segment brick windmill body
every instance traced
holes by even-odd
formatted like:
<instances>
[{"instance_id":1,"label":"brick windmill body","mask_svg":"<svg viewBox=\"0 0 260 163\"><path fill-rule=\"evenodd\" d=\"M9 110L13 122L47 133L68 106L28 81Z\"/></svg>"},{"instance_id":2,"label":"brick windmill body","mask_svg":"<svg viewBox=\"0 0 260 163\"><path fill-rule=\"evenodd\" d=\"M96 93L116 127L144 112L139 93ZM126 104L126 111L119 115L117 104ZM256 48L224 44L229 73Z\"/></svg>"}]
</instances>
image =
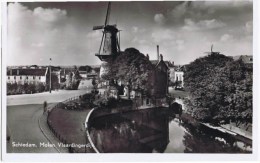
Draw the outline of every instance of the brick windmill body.
<instances>
[{"instance_id":1,"label":"brick windmill body","mask_svg":"<svg viewBox=\"0 0 260 163\"><path fill-rule=\"evenodd\" d=\"M99 52L94 55L96 56L102 61L100 69L100 78L107 73L107 65L110 61L111 63L115 57L119 55L120 49L120 47L117 35L119 31L116 27L116 24L112 25L109 25L109 20L111 7L111 3L109 1L108 5L105 22L105 24L100 26L95 26L94 25L93 30L98 30L103 29L103 33L99 50ZM102 48L102 53L101 51Z\"/></svg>"}]
</instances>

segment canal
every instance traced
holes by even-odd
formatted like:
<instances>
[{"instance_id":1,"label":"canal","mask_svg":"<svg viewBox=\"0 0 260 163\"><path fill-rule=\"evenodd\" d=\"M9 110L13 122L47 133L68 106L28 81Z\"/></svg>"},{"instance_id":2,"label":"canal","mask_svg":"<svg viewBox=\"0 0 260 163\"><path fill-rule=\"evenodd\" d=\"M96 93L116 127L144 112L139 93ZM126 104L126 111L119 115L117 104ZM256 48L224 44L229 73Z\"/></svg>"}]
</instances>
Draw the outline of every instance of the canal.
<instances>
[{"instance_id":1,"label":"canal","mask_svg":"<svg viewBox=\"0 0 260 163\"><path fill-rule=\"evenodd\" d=\"M176 118L174 114L170 113L168 109L155 108L157 109L149 109L130 112L97 117L92 119L91 128L89 129L91 138L98 150L103 153L252 153L252 148L244 143L235 139L235 138L225 134L210 130L204 127L198 126L194 126L181 120L180 118Z\"/></svg>"}]
</instances>

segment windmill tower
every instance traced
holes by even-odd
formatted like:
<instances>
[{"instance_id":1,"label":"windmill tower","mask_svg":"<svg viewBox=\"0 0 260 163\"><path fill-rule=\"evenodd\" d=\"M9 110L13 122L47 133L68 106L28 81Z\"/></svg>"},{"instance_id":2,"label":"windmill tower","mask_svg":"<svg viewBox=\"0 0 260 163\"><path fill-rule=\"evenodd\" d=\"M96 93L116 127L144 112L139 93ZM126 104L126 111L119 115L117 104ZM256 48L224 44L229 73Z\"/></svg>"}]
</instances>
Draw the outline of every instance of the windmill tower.
<instances>
[{"instance_id":1,"label":"windmill tower","mask_svg":"<svg viewBox=\"0 0 260 163\"><path fill-rule=\"evenodd\" d=\"M116 26L116 24L112 25L109 25L110 12L111 8L111 3L109 2L108 4L106 16L104 25L96 26L93 27L93 30L99 30L103 29L103 33L99 50L95 55L96 56L102 61L100 71L100 77L102 80L102 76L107 72L107 66L108 62L112 62L112 61L115 57L119 55L120 49L120 47L118 39L117 34L119 31ZM102 48L102 53L101 51Z\"/></svg>"}]
</instances>

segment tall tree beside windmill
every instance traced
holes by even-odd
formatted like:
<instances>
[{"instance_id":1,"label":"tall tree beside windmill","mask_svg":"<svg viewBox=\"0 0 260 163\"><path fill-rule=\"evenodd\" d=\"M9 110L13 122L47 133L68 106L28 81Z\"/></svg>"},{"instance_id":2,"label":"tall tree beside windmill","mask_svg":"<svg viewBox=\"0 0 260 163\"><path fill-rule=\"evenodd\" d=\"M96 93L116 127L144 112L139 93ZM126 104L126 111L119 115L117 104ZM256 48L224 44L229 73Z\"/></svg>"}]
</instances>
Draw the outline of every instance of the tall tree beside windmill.
<instances>
[{"instance_id":1,"label":"tall tree beside windmill","mask_svg":"<svg viewBox=\"0 0 260 163\"><path fill-rule=\"evenodd\" d=\"M119 55L120 49L120 47L117 34L118 34L119 30L117 29L116 24L112 25L109 25L109 21L111 8L111 4L109 1L108 6L105 21L104 25L96 26L93 27L93 30L103 30L103 34L102 37L101 42L98 53L94 54L102 61L100 71L100 77L102 80L102 76L107 72L107 64L110 62ZM102 48L102 53L101 51Z\"/></svg>"}]
</instances>

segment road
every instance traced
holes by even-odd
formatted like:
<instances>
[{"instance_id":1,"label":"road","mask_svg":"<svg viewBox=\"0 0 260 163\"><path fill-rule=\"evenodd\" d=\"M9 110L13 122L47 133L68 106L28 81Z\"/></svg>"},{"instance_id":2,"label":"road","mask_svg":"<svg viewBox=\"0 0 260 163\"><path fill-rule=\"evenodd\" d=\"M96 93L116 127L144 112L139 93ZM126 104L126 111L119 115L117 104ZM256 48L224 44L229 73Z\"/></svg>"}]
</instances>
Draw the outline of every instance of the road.
<instances>
[{"instance_id":1,"label":"road","mask_svg":"<svg viewBox=\"0 0 260 163\"><path fill-rule=\"evenodd\" d=\"M169 87L169 93L175 97L176 98L180 98L178 97L183 98L184 98L188 96L188 92L186 91L176 90L172 87Z\"/></svg>"},{"instance_id":2,"label":"road","mask_svg":"<svg viewBox=\"0 0 260 163\"><path fill-rule=\"evenodd\" d=\"M7 96L7 106L16 105L37 104L43 104L44 101L46 101L49 103L61 102L69 98L81 95L87 93L88 93L92 90L88 89L90 90L66 90L52 91L52 93L47 92L32 94L14 95Z\"/></svg>"},{"instance_id":3,"label":"road","mask_svg":"<svg viewBox=\"0 0 260 163\"><path fill-rule=\"evenodd\" d=\"M54 148L48 147L40 147L40 143L48 143L48 141L41 131L38 125L38 120L40 116L41 116L43 112L42 105L38 105L33 104L35 105L30 105L8 106L7 109L7 124L8 124L7 128L8 132L11 136L11 140L7 143L7 153L55 153L59 152ZM25 143L34 144L38 147L13 147L12 144L15 143L20 143L27 144Z\"/></svg>"},{"instance_id":4,"label":"road","mask_svg":"<svg viewBox=\"0 0 260 163\"><path fill-rule=\"evenodd\" d=\"M58 151L53 147L40 147L40 143L48 143L48 141L39 128L38 121L43 112L42 105L43 107L43 101L46 100L48 104L53 103L60 102L72 97L74 97L86 93L86 90L78 90L74 91L62 91L54 92L51 94L47 93L43 93L27 95L15 95L7 97L7 131L8 135L11 135L11 140L7 144L7 153L57 153ZM30 144L36 147L14 147L13 144L14 143Z\"/></svg>"}]
</instances>

